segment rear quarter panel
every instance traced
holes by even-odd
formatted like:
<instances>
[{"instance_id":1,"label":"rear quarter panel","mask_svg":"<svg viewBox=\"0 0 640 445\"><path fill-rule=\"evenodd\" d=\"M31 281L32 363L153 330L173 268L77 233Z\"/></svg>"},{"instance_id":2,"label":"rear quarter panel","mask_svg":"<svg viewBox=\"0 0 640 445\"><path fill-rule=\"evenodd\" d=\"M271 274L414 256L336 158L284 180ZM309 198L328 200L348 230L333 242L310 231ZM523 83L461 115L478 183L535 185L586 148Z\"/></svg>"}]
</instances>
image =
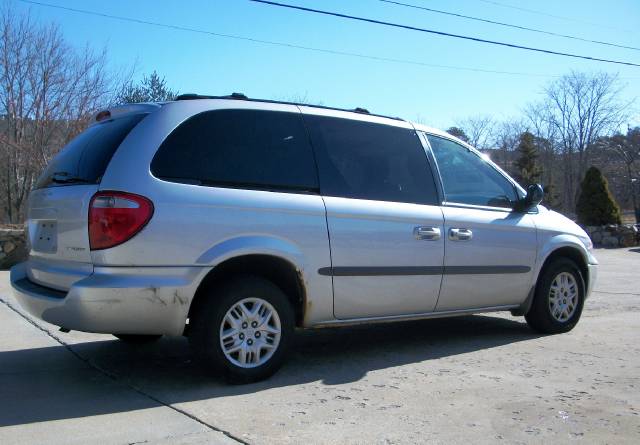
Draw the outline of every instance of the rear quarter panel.
<instances>
[{"instance_id":1,"label":"rear quarter panel","mask_svg":"<svg viewBox=\"0 0 640 445\"><path fill-rule=\"evenodd\" d=\"M232 101L196 100L171 103L149 116L135 128L113 158L101 183L100 190L119 190L140 194L152 200L155 214L145 228L132 239L114 248L91 252L95 266L174 267L188 267L210 269L229 258L249 254L269 254L285 259L294 265L302 276L306 290L306 309L305 324L312 324L316 321L333 319L333 298L331 277L318 275L318 269L331 266L324 202L320 196L311 194L300 194L212 187L167 182L154 177L148 168L159 146L172 130L189 117L200 112L220 108L266 109L293 112L300 112L295 106ZM201 272L199 279L207 275Z\"/></svg>"}]
</instances>

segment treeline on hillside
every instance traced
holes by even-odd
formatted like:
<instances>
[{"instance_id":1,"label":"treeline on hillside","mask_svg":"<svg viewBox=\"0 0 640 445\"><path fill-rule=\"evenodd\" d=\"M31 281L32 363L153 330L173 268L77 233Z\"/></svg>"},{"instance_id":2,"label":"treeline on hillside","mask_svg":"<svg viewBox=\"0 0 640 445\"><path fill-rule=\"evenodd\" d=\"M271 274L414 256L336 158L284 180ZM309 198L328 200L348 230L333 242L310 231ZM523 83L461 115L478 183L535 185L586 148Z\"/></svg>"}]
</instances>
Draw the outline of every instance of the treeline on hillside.
<instances>
[{"instance_id":1,"label":"treeline on hillside","mask_svg":"<svg viewBox=\"0 0 640 445\"><path fill-rule=\"evenodd\" d=\"M455 127L451 127L447 132L464 140L489 155L491 159L520 181L523 186L536 182L542 183L546 190L545 203L570 215L575 214L581 184L588 169L593 166L597 167L608 180L611 192L622 208L630 210L638 208L637 196L640 188L640 127L628 127L633 110L633 101L625 98L622 86L617 76L605 73L590 73L572 72L546 85L540 101L527 105L521 116L501 122L489 116L476 116L460 120Z\"/></svg>"},{"instance_id":2,"label":"treeline on hillside","mask_svg":"<svg viewBox=\"0 0 640 445\"><path fill-rule=\"evenodd\" d=\"M108 67L106 49L97 51L87 47L76 49L65 40L59 27L54 24L45 25L37 24L29 14L17 14L6 4L0 12L0 223L19 223L23 221L25 202L29 191L40 173L55 153L72 138L84 129L95 111L110 104L171 99L175 95L155 72L144 78L140 84L134 84L131 80L133 69L128 73L115 72Z\"/></svg>"},{"instance_id":3,"label":"treeline on hillside","mask_svg":"<svg viewBox=\"0 0 640 445\"><path fill-rule=\"evenodd\" d=\"M154 72L139 83L132 82L132 71L116 72L108 67L106 50L97 51L87 47L79 49L66 42L58 25L39 25L27 14L17 14L7 5L0 12L0 223L22 223L27 194L43 168L62 146L86 127L93 112L111 104L171 100L177 93L168 88L164 79ZM633 181L639 176L640 128L630 128L620 133L629 121L632 101L625 99L622 87L616 76L604 73L572 72L548 84L539 102L526 106L522 116L502 122L486 115L464 119L448 131L484 151L525 186L538 181L546 187L546 204L571 215L575 213L581 183L589 166L597 166L609 181L609 188L623 209L633 209L640 181Z\"/></svg>"}]
</instances>

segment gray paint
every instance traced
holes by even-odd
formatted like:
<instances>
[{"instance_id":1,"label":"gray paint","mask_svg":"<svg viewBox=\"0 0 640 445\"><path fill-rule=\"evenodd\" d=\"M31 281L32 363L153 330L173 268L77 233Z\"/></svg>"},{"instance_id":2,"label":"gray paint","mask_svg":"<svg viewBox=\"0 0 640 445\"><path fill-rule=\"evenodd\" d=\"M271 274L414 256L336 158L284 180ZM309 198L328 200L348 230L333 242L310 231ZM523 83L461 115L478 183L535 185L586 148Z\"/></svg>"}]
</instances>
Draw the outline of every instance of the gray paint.
<instances>
[{"instance_id":1,"label":"gray paint","mask_svg":"<svg viewBox=\"0 0 640 445\"><path fill-rule=\"evenodd\" d=\"M377 116L296 105L233 100L192 100L174 102L142 110L130 106L112 110L112 116L144 111L150 113L128 135L111 160L99 187L78 185L36 191L31 194L28 212L29 241L33 247L38 224L55 222L55 244L38 244L27 262L15 267L11 277L18 300L32 315L76 330L181 335L194 294L207 273L226 260L248 254L270 255L290 262L297 270L305 287L304 326L309 327L351 319L410 318L416 314L522 305L535 282L546 258L557 248L574 247L590 266L588 290L592 289L597 261L585 247L586 234L573 222L540 206L538 214L518 214L505 210L443 205L435 206L362 200L306 194L198 186L163 181L151 175L149 165L158 147L170 132L194 114L215 109L257 109L330 116L407 128L452 139L448 134L425 126ZM87 225L88 203L95 190L122 190L148 197L154 204L154 216L142 231L124 244L92 253L88 248ZM473 238L465 241L450 240L447 236L432 240L415 239L415 227L432 227L447 235L452 228L473 230ZM37 284L67 293L66 298L55 298L17 284L26 277ZM438 171L425 138L421 137L426 154ZM333 276L326 268L335 265Z\"/></svg>"}]
</instances>

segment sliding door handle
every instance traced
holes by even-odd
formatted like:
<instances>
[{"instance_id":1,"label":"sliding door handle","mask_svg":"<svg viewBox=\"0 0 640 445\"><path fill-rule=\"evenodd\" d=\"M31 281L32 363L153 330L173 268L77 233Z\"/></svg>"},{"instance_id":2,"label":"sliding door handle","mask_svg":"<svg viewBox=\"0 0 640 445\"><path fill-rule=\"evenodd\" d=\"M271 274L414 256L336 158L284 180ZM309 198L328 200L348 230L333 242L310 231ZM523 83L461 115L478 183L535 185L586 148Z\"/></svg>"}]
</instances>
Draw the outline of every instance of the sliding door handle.
<instances>
[{"instance_id":1,"label":"sliding door handle","mask_svg":"<svg viewBox=\"0 0 640 445\"><path fill-rule=\"evenodd\" d=\"M470 229L462 228L450 228L449 233L449 239L453 241L468 241L472 239L473 235L472 231Z\"/></svg>"},{"instance_id":2,"label":"sliding door handle","mask_svg":"<svg viewBox=\"0 0 640 445\"><path fill-rule=\"evenodd\" d=\"M441 233L440 228L436 227L430 227L418 226L420 227L415 227L413 232L416 239L421 240L431 240L433 241L441 239Z\"/></svg>"}]
</instances>

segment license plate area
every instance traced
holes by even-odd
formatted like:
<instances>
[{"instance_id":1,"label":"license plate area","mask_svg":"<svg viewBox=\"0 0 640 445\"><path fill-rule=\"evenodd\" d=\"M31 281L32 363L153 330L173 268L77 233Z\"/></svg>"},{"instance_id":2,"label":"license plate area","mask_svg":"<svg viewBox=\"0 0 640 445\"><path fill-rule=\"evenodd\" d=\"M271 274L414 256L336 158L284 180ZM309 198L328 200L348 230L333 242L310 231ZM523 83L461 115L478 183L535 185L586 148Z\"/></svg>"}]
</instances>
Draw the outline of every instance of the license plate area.
<instances>
[{"instance_id":1,"label":"license plate area","mask_svg":"<svg viewBox=\"0 0 640 445\"><path fill-rule=\"evenodd\" d=\"M32 247L34 251L45 253L56 253L57 249L57 221L50 221L42 220L37 223L35 230L35 235L33 239L33 245Z\"/></svg>"}]
</instances>

